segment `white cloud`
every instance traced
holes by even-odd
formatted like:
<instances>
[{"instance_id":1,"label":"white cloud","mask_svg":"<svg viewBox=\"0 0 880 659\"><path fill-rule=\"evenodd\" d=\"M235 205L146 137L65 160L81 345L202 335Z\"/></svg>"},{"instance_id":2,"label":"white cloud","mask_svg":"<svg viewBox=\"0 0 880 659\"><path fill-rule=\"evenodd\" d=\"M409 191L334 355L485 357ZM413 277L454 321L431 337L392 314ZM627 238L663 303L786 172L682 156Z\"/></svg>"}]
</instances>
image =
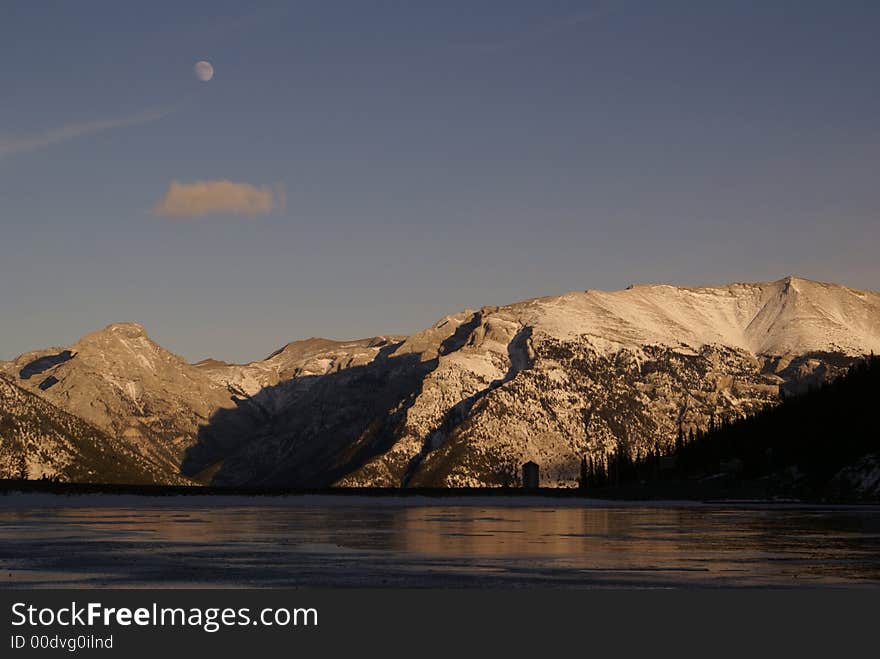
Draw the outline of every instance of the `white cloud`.
<instances>
[{"instance_id":1,"label":"white cloud","mask_svg":"<svg viewBox=\"0 0 880 659\"><path fill-rule=\"evenodd\" d=\"M153 211L156 215L167 217L195 217L215 213L242 215L252 217L284 207L285 200L283 190L274 191L268 186L255 186L250 184L222 180L218 181L201 181L190 183L181 183L173 180L168 189Z\"/></svg>"}]
</instances>

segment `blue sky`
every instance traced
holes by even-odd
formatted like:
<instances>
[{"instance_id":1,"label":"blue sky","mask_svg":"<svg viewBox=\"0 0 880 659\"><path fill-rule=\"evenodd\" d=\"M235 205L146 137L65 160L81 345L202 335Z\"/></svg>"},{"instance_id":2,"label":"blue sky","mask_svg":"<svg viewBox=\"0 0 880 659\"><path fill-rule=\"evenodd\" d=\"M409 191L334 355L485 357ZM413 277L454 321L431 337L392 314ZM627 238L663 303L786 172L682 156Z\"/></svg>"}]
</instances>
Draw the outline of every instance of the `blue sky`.
<instances>
[{"instance_id":1,"label":"blue sky","mask_svg":"<svg viewBox=\"0 0 880 659\"><path fill-rule=\"evenodd\" d=\"M880 289L880 187L877 180L880 162L880 3L850 1L610 1L278 2L11 2L0 8L0 359L45 345L62 345L113 321L143 322L154 339L188 358L257 359L289 340L315 335L343 338L415 331L456 310L587 288L619 289L633 282L696 284L775 279L790 273L865 288ZM160 212L173 181L189 196L195 182L248 184L272 201L253 213L213 197L201 214ZM191 67L203 58L214 64L214 79L200 83Z\"/></svg>"}]
</instances>

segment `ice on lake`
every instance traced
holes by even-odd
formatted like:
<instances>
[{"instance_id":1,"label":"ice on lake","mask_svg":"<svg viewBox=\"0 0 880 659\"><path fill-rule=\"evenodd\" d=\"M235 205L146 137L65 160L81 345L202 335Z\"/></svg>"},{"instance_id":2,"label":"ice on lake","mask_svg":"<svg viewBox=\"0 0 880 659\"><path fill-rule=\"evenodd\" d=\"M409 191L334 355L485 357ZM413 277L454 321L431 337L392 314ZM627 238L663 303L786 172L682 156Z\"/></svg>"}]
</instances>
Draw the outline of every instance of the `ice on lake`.
<instances>
[{"instance_id":1,"label":"ice on lake","mask_svg":"<svg viewBox=\"0 0 880 659\"><path fill-rule=\"evenodd\" d=\"M619 505L550 499L424 500L417 498L294 497L273 499L186 497L152 498L122 497L48 497L9 495L0 499L0 587L516 587L602 588L606 587L880 587L880 508L765 505Z\"/></svg>"}]
</instances>

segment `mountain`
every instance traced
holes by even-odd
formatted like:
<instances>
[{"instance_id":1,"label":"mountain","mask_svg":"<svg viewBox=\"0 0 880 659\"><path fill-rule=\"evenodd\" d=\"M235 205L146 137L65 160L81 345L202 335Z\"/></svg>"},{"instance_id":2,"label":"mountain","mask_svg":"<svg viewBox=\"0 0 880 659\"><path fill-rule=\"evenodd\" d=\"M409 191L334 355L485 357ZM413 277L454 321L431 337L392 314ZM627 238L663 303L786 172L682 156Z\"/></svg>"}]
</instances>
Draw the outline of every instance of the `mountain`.
<instances>
[{"instance_id":1,"label":"mountain","mask_svg":"<svg viewBox=\"0 0 880 659\"><path fill-rule=\"evenodd\" d=\"M780 404L728 424L716 424L707 432L678 438L670 460L655 454L643 454L634 460L631 456L612 456L606 464L583 464L583 488L599 493L605 488L624 488L633 491L658 492L670 486L680 494L702 498L709 492L720 489L759 492L765 497L778 496L833 500L880 501L880 437L876 404L880 396L880 358L871 356L852 365L847 373L801 395L787 398Z\"/></svg>"},{"instance_id":2,"label":"mountain","mask_svg":"<svg viewBox=\"0 0 880 659\"><path fill-rule=\"evenodd\" d=\"M0 377L0 478L48 478L65 482L142 484L183 483L184 479L173 475L128 449L124 443L31 393Z\"/></svg>"},{"instance_id":3,"label":"mountain","mask_svg":"<svg viewBox=\"0 0 880 659\"><path fill-rule=\"evenodd\" d=\"M241 407L262 419L288 396L281 384L300 385L306 376L322 375L333 368L342 368L371 360L386 340L379 338L345 343L321 339L312 339L291 343L261 361L246 365L227 364L212 359L192 365L150 340L141 324L117 323L86 336L67 348L52 348L26 353L10 362L0 363L0 373L18 386L113 437L127 450L155 465L168 483L203 482L197 473L191 479L181 475L180 465L198 433L219 410ZM114 474L106 474L107 482L115 480ZM253 422L249 421L242 431L249 430Z\"/></svg>"},{"instance_id":4,"label":"mountain","mask_svg":"<svg viewBox=\"0 0 880 659\"><path fill-rule=\"evenodd\" d=\"M520 465L530 459L540 464L542 485L574 486L582 455L670 447L680 429L705 429L712 418L730 421L777 402L780 391L795 393L843 372L858 356L880 349L880 294L790 277L775 282L694 288L641 284L616 293L592 290L455 313L411 337L391 336L345 342L316 338L291 343L262 361L239 365L210 360L191 365L151 342L138 324L112 325L67 348L28 353L0 367L18 385L109 433L179 478L179 471L197 482L275 486L491 486L517 483Z\"/></svg>"},{"instance_id":5,"label":"mountain","mask_svg":"<svg viewBox=\"0 0 880 659\"><path fill-rule=\"evenodd\" d=\"M88 335L65 349L51 349L28 353L0 367L0 371L20 386L116 438L132 451L157 465L170 477L178 478L180 461L197 430L219 408L230 403L229 394L225 387L204 377L198 369L159 346L148 338L142 326L134 323L118 323Z\"/></svg>"}]
</instances>

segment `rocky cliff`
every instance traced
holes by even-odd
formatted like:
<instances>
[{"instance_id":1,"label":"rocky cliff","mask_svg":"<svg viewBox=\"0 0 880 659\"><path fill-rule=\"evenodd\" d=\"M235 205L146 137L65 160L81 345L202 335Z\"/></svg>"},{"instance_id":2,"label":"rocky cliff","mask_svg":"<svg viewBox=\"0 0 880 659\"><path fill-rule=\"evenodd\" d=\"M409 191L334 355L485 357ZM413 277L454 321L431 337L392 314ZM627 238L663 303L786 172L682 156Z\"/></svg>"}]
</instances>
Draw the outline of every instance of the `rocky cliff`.
<instances>
[{"instance_id":1,"label":"rocky cliff","mask_svg":"<svg viewBox=\"0 0 880 659\"><path fill-rule=\"evenodd\" d=\"M781 392L796 392L840 372L860 355L880 350L880 294L790 277L775 282L694 288L647 284L613 292L591 290L456 313L412 336L374 338L348 342L313 339L291 343L264 360L239 366L211 360L191 365L152 343L137 324L113 325L67 348L32 352L0 367L16 384L96 426L177 477L178 471L199 482L281 486L489 486L515 483L521 463L532 459L541 466L542 485L573 486L582 454L601 455L619 444L634 452L669 446L677 434L741 416L777 401Z\"/></svg>"}]
</instances>

